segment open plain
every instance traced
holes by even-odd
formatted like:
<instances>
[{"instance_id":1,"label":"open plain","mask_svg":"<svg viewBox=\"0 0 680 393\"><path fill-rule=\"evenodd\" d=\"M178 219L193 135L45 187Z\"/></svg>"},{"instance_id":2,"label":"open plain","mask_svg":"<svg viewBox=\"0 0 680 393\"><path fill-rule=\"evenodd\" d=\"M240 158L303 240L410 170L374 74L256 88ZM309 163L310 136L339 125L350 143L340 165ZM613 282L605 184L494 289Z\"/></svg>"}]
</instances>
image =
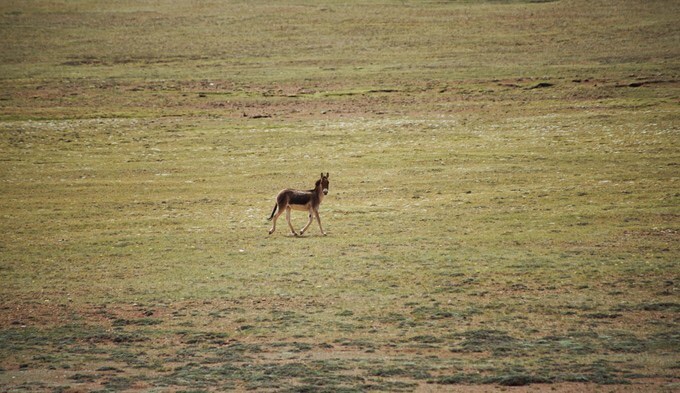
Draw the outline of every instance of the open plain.
<instances>
[{"instance_id":1,"label":"open plain","mask_svg":"<svg viewBox=\"0 0 680 393\"><path fill-rule=\"evenodd\" d=\"M679 1L308 1L6 0L0 2L0 392L154 391L163 392L274 391L278 392L443 391L577 392L680 391L680 24ZM268 236L269 217L277 191L288 187L310 189L321 173L330 172L330 190L319 210L327 237L313 224L303 237L289 236L283 215L275 234ZM308 220L305 212L291 213L298 230Z\"/></svg>"}]
</instances>

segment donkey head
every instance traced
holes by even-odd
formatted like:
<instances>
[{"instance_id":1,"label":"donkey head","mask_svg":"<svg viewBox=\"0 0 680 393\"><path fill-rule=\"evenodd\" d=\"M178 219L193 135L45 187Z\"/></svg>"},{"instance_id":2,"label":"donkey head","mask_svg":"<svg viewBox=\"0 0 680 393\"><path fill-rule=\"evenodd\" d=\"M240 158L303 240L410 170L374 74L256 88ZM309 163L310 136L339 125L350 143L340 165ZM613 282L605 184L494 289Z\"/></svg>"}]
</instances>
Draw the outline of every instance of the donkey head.
<instances>
[{"instance_id":1,"label":"donkey head","mask_svg":"<svg viewBox=\"0 0 680 393\"><path fill-rule=\"evenodd\" d=\"M317 184L321 186L322 191L324 195L327 195L329 190L329 183L328 176L329 178L329 174L328 172L324 175L322 172L320 179Z\"/></svg>"}]
</instances>

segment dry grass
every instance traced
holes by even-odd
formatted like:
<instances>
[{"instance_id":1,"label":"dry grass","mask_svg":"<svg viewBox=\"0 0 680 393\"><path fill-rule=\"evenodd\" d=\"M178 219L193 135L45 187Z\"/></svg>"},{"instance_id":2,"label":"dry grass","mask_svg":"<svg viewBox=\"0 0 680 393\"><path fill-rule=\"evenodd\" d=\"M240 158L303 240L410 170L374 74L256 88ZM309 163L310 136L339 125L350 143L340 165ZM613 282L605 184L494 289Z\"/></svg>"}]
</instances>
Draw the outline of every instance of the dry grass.
<instances>
[{"instance_id":1,"label":"dry grass","mask_svg":"<svg viewBox=\"0 0 680 393\"><path fill-rule=\"evenodd\" d=\"M0 387L12 391L127 390L424 391L503 388L512 384L559 390L672 390L677 388L678 308L678 90L677 7L664 2L544 2L434 2L419 4L398 1L381 4L249 3L156 4L137 2L3 3L0 7L0 120L0 229ZM283 224L274 236L266 235L274 194L283 187L309 188L320 171L331 173L331 192L320 209L327 238L314 225L303 239L287 236ZM307 216L293 213L295 226L303 226Z\"/></svg>"}]
</instances>

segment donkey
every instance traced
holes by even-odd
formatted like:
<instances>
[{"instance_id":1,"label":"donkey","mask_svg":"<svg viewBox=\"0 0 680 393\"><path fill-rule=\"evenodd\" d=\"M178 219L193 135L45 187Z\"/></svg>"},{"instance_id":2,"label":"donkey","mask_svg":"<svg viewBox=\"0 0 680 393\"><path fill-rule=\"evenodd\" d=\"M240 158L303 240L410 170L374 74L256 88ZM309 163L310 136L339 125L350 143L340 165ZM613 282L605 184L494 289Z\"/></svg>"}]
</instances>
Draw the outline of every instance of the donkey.
<instances>
[{"instance_id":1,"label":"donkey","mask_svg":"<svg viewBox=\"0 0 680 393\"><path fill-rule=\"evenodd\" d=\"M277 196L276 203L268 220L273 220L273 225L269 232L270 236L275 231L277 218L286 210L286 219L293 235L298 236L290 220L290 213L291 209L305 211L309 211L309 221L300 231L299 236L303 235L313 221L313 215L315 215L318 222L321 232L325 237L326 233L321 226L321 222L318 210L324 196L328 194L329 188L329 173L325 174L321 173L320 179L316 181L314 190L305 190L283 189Z\"/></svg>"}]
</instances>

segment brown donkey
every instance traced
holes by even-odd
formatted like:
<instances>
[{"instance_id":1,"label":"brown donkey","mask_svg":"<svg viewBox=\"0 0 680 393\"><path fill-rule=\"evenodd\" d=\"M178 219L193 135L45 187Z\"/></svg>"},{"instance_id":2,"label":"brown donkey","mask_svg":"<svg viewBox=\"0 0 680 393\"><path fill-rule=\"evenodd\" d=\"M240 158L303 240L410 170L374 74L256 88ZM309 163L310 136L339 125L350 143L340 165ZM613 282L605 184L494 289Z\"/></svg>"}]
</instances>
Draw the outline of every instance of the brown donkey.
<instances>
[{"instance_id":1,"label":"brown donkey","mask_svg":"<svg viewBox=\"0 0 680 393\"><path fill-rule=\"evenodd\" d=\"M290 213L291 209L305 211L309 211L309 221L300 231L299 235L303 235L313 221L313 215L315 215L319 225L322 235L326 235L322 227L318 210L324 196L328 194L329 186L329 173L324 174L322 172L320 179L316 181L314 190L304 190L284 189L277 195L276 204L268 220L273 220L273 225L269 232L270 236L275 231L277 218L286 210L286 219L293 235L298 236L290 220Z\"/></svg>"}]
</instances>

